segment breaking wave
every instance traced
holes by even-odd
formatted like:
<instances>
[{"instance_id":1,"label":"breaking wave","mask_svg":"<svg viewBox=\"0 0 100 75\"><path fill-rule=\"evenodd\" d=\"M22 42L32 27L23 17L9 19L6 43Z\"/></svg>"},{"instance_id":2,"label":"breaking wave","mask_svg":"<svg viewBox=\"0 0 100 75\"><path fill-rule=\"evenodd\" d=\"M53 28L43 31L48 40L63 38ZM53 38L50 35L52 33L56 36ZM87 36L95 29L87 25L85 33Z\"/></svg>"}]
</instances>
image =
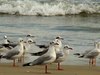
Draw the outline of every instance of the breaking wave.
<instances>
[{"instance_id":1,"label":"breaking wave","mask_svg":"<svg viewBox=\"0 0 100 75\"><path fill-rule=\"evenodd\" d=\"M25 0L14 0L16 1L12 0L14 1L8 0L0 0L0 14L11 14L16 15L14 14L19 15L33 15L48 16L54 16L61 15L61 16L65 15L84 14L100 14L100 3L98 2L89 2L91 3L87 2L70 2L70 0L68 1L61 1L57 0L59 1L44 2L39 1Z\"/></svg>"}]
</instances>

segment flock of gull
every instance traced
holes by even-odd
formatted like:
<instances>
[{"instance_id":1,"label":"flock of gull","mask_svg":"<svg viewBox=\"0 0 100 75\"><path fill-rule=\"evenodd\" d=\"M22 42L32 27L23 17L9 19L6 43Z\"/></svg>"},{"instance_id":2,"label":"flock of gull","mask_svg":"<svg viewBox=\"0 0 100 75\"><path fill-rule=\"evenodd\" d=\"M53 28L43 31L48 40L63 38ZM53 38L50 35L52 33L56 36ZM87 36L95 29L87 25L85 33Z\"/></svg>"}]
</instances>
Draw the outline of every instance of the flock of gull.
<instances>
[{"instance_id":1,"label":"flock of gull","mask_svg":"<svg viewBox=\"0 0 100 75\"><path fill-rule=\"evenodd\" d=\"M23 67L28 66L43 65L45 66L45 73L48 73L48 69L47 71L48 66L46 65L53 63L57 63L57 69L60 70L64 70L61 67L61 62L65 61L65 60L67 57L71 49L72 50L74 49L72 48L68 45L61 46L64 44L62 44L63 38L60 36L58 36L47 45L40 45L36 44L36 43L31 37L31 35L27 35L27 39L25 40L21 38L19 38L17 43L12 42L8 40L7 36L4 36L4 43L0 44L0 59L2 59L13 60L13 65L15 68L16 64L16 60L18 60L18 62L22 62L22 60L24 64L22 65ZM87 50L83 53L75 53L72 55L78 56L80 58L88 58L89 60L89 65L93 65L92 66L96 65L96 58L100 53L100 43L99 41L94 43L94 48L89 50ZM24 62L25 58L24 60L26 52L27 51L31 48L28 47L31 47L31 43L32 44L37 47L41 49L43 51L35 52L31 53L33 52L28 53L33 56L38 56L38 58L28 62ZM6 48L6 51L3 55L2 51L4 51Z\"/></svg>"}]
</instances>

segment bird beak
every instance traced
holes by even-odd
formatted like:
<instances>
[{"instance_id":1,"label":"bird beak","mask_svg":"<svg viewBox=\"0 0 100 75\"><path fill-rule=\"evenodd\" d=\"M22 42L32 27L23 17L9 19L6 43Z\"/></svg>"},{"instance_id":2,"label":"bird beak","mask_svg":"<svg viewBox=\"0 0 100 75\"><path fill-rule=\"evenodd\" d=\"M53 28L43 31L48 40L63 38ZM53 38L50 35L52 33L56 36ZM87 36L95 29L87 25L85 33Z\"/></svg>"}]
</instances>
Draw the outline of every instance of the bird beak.
<instances>
[{"instance_id":1,"label":"bird beak","mask_svg":"<svg viewBox=\"0 0 100 75\"><path fill-rule=\"evenodd\" d=\"M37 43L35 41L31 43Z\"/></svg>"},{"instance_id":2,"label":"bird beak","mask_svg":"<svg viewBox=\"0 0 100 75\"><path fill-rule=\"evenodd\" d=\"M23 42L26 43L26 41Z\"/></svg>"},{"instance_id":3,"label":"bird beak","mask_svg":"<svg viewBox=\"0 0 100 75\"><path fill-rule=\"evenodd\" d=\"M73 48L68 48L71 50L73 50Z\"/></svg>"},{"instance_id":4,"label":"bird beak","mask_svg":"<svg viewBox=\"0 0 100 75\"><path fill-rule=\"evenodd\" d=\"M64 38L60 38L63 40L64 40Z\"/></svg>"},{"instance_id":5,"label":"bird beak","mask_svg":"<svg viewBox=\"0 0 100 75\"><path fill-rule=\"evenodd\" d=\"M60 45L57 43L55 43L55 45Z\"/></svg>"}]
</instances>

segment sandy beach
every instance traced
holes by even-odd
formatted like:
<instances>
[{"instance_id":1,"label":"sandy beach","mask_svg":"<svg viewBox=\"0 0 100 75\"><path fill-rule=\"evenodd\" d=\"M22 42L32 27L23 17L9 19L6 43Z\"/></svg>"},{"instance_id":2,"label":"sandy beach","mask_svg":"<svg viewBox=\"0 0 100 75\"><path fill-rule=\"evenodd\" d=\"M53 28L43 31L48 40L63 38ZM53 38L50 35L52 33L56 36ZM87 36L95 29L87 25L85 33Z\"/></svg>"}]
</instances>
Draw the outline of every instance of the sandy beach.
<instances>
[{"instance_id":1,"label":"sandy beach","mask_svg":"<svg viewBox=\"0 0 100 75\"><path fill-rule=\"evenodd\" d=\"M56 65L54 64L48 66L48 71L52 73L49 75L62 75L60 74L65 75L100 75L100 66L92 67L87 66L89 65L82 66L84 65L81 66L77 65L79 66L73 65L64 65L62 66L64 70L59 71L57 70L56 69ZM36 66L26 67L18 66L14 67L10 64L0 64L0 75L44 75L45 74L44 71L44 66Z\"/></svg>"}]
</instances>

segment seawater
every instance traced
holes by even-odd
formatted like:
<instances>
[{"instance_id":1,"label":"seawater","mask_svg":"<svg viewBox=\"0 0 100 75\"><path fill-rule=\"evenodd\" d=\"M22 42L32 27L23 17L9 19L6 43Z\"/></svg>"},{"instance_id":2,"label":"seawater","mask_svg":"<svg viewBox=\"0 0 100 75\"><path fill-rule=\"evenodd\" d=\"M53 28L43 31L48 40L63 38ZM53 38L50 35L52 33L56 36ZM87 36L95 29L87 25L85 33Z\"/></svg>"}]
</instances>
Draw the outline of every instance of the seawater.
<instances>
[{"instance_id":1,"label":"seawater","mask_svg":"<svg viewBox=\"0 0 100 75\"><path fill-rule=\"evenodd\" d=\"M94 14L92 13L100 14L100 1L98 0L83 0L85 1L81 0L0 0L0 13L3 14L9 14L24 15L33 15L48 16L61 15L76 14L80 14L84 13L89 14Z\"/></svg>"}]
</instances>

